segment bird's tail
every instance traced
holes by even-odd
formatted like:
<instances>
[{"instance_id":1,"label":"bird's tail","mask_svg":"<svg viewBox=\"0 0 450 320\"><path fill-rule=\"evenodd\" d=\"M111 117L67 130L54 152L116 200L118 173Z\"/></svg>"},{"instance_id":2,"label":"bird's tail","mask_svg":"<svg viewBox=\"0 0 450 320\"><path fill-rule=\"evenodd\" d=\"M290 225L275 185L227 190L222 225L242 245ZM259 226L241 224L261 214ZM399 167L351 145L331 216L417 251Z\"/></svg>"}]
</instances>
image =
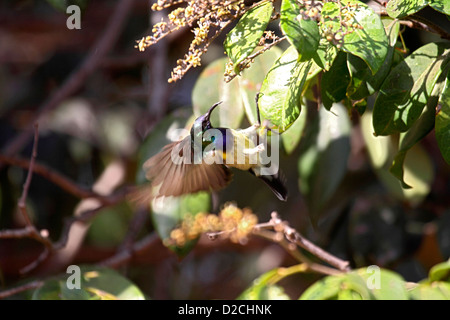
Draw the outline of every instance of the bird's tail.
<instances>
[{"instance_id":1,"label":"bird's tail","mask_svg":"<svg viewBox=\"0 0 450 320\"><path fill-rule=\"evenodd\" d=\"M261 175L257 176L259 178L264 181L277 197L279 200L283 201L287 201L288 193L287 189L285 185L285 178L281 171L279 170L276 174L272 175ZM248 170L253 174L256 175L252 170Z\"/></svg>"}]
</instances>

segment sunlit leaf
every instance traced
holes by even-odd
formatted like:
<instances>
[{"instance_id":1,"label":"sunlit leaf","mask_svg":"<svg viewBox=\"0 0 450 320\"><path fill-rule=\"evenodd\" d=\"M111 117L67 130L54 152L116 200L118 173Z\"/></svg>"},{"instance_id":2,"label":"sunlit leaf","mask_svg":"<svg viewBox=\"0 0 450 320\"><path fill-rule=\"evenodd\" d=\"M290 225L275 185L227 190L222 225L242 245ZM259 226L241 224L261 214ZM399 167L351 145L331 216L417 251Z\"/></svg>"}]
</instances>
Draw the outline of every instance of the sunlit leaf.
<instances>
[{"instance_id":1,"label":"sunlit leaf","mask_svg":"<svg viewBox=\"0 0 450 320\"><path fill-rule=\"evenodd\" d=\"M301 300L337 300L338 296L344 277L340 276L328 276L316 282L312 285L307 288L299 298Z\"/></svg>"},{"instance_id":2,"label":"sunlit leaf","mask_svg":"<svg viewBox=\"0 0 450 320\"><path fill-rule=\"evenodd\" d=\"M290 300L289 296L284 292L283 288L279 286L274 283L279 277L279 269L274 269L267 272L254 280L250 287L243 292L239 295L238 300Z\"/></svg>"},{"instance_id":3,"label":"sunlit leaf","mask_svg":"<svg viewBox=\"0 0 450 320\"><path fill-rule=\"evenodd\" d=\"M300 298L302 300L394 300L407 300L408 296L403 278L394 272L384 269L367 267L358 269L346 274L342 274L333 276L328 276L312 285L304 292Z\"/></svg>"},{"instance_id":4,"label":"sunlit leaf","mask_svg":"<svg viewBox=\"0 0 450 320\"><path fill-rule=\"evenodd\" d=\"M252 53L257 46L270 20L273 10L272 2L264 2L245 13L234 28L228 33L224 45L225 50L235 67L235 72L239 74L239 64Z\"/></svg>"},{"instance_id":5,"label":"sunlit leaf","mask_svg":"<svg viewBox=\"0 0 450 320\"><path fill-rule=\"evenodd\" d=\"M292 153L300 142L306 122L307 116L307 108L302 108L299 116L291 126L285 131L281 137L282 139L283 145L285 149L288 154Z\"/></svg>"},{"instance_id":6,"label":"sunlit leaf","mask_svg":"<svg viewBox=\"0 0 450 320\"><path fill-rule=\"evenodd\" d=\"M437 98L432 94L435 85L450 60L450 43L429 43L414 52L396 66L389 74L382 85L374 106L373 117L373 124L376 134L381 135L387 135L399 132L407 131L418 119L427 103L430 104L430 100Z\"/></svg>"},{"instance_id":7,"label":"sunlit leaf","mask_svg":"<svg viewBox=\"0 0 450 320\"><path fill-rule=\"evenodd\" d=\"M374 267L360 268L356 272L364 281L366 286L370 291L372 299L381 300L408 300L408 295L405 286L405 282L403 278L398 274L392 271L386 269L382 269L375 266Z\"/></svg>"},{"instance_id":8,"label":"sunlit leaf","mask_svg":"<svg viewBox=\"0 0 450 320\"><path fill-rule=\"evenodd\" d=\"M390 0L387 5L386 10L390 17L395 18L401 18L412 14L424 8L427 4L427 0L407 0L409 1L401 0Z\"/></svg>"},{"instance_id":9,"label":"sunlit leaf","mask_svg":"<svg viewBox=\"0 0 450 320\"><path fill-rule=\"evenodd\" d=\"M339 4L335 2L326 2L322 8L323 32L337 34L342 30L341 20L346 22L350 25L344 29L345 34L341 34L342 38L342 50L359 57L367 63L373 75L377 72L385 60L389 43L380 18L372 9L365 4L361 2L353 0L342 0Z\"/></svg>"},{"instance_id":10,"label":"sunlit leaf","mask_svg":"<svg viewBox=\"0 0 450 320\"><path fill-rule=\"evenodd\" d=\"M448 16L450 15L450 2L445 0L428 0L428 5L432 7L432 8L445 14Z\"/></svg>"},{"instance_id":11,"label":"sunlit leaf","mask_svg":"<svg viewBox=\"0 0 450 320\"><path fill-rule=\"evenodd\" d=\"M269 120L281 132L285 131L299 116L301 107L300 102L302 90L304 85L308 78L312 76L309 72L313 64L313 61L299 62L298 58L298 53L294 46L290 46L275 63L267 74L261 89L262 94L259 100L261 113L264 118Z\"/></svg>"},{"instance_id":12,"label":"sunlit leaf","mask_svg":"<svg viewBox=\"0 0 450 320\"><path fill-rule=\"evenodd\" d=\"M435 130L436 138L439 148L444 159L450 165L450 74L447 76L445 88L442 93L440 97L439 104L440 110L436 115L435 126Z\"/></svg>"},{"instance_id":13,"label":"sunlit leaf","mask_svg":"<svg viewBox=\"0 0 450 320\"><path fill-rule=\"evenodd\" d=\"M404 173L404 163L407 151L411 148L431 131L435 124L435 110L439 94L444 89L445 82L441 80L438 80L435 85L431 96L426 103L425 107L419 119L411 126L409 130L400 134L399 145L399 150L390 169L391 173L401 181L403 188L409 188L412 186L405 182ZM410 158L410 164L414 166L413 161L419 161L418 159ZM419 173L428 172L425 170L418 170ZM416 165L418 168L425 163L421 163L420 165ZM428 183L431 183L429 176ZM425 158L421 157L422 161Z\"/></svg>"},{"instance_id":14,"label":"sunlit leaf","mask_svg":"<svg viewBox=\"0 0 450 320\"><path fill-rule=\"evenodd\" d=\"M409 291L411 298L415 300L450 300L450 284L443 282L435 282L431 284L429 283L422 283L416 286L416 287Z\"/></svg>"},{"instance_id":15,"label":"sunlit leaf","mask_svg":"<svg viewBox=\"0 0 450 320\"><path fill-rule=\"evenodd\" d=\"M277 47L272 47L270 50L256 57L249 68L242 71L241 76L236 77L239 84L240 93L247 117L250 124L255 124L257 121L255 97L260 90L266 74L267 74L274 63L282 54L282 50Z\"/></svg>"},{"instance_id":16,"label":"sunlit leaf","mask_svg":"<svg viewBox=\"0 0 450 320\"><path fill-rule=\"evenodd\" d=\"M388 51L385 59L379 70L378 70L374 76L365 62L360 58L352 54L348 54L347 59L348 69L350 73L350 83L347 89L347 96L354 100L358 100L363 99L377 91L380 87L390 70L391 66L400 24L392 19L388 18L384 18L382 21L385 27L385 30L390 39L390 43L388 47Z\"/></svg>"},{"instance_id":17,"label":"sunlit leaf","mask_svg":"<svg viewBox=\"0 0 450 320\"><path fill-rule=\"evenodd\" d=\"M293 0L283 0L281 5L280 28L287 37L290 43L296 48L299 53L299 60L307 60L311 58L318 48L320 37L319 29L316 20L301 18L298 2Z\"/></svg>"},{"instance_id":18,"label":"sunlit leaf","mask_svg":"<svg viewBox=\"0 0 450 320\"><path fill-rule=\"evenodd\" d=\"M449 261L443 262L436 265L431 268L429 274L429 281L445 281L450 282L450 259Z\"/></svg>"},{"instance_id":19,"label":"sunlit leaf","mask_svg":"<svg viewBox=\"0 0 450 320\"><path fill-rule=\"evenodd\" d=\"M46 281L43 286L35 290L32 297L33 300L144 300L145 297L139 288L126 278L119 274L117 271L102 267L94 267L82 266L80 272L80 279L79 279L80 288L73 288L68 286L68 274L61 275L56 278ZM74 273L71 277L76 276Z\"/></svg>"},{"instance_id":20,"label":"sunlit leaf","mask_svg":"<svg viewBox=\"0 0 450 320\"><path fill-rule=\"evenodd\" d=\"M145 298L143 294L138 287L137 287L129 280L118 273L117 271L106 268L94 267L88 267L82 269L83 276L82 287L89 291L88 289L91 288L98 289L90 292L102 292L106 298L112 296L120 300L144 300Z\"/></svg>"}]
</instances>

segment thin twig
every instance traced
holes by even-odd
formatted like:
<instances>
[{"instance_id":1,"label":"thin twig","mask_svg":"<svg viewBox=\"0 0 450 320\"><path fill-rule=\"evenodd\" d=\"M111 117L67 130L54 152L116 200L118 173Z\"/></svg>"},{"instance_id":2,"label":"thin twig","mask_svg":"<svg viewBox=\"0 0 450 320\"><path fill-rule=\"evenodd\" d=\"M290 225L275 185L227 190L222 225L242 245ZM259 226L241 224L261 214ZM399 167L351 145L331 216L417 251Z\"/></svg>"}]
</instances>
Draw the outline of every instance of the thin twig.
<instances>
[{"instance_id":1,"label":"thin twig","mask_svg":"<svg viewBox=\"0 0 450 320\"><path fill-rule=\"evenodd\" d=\"M262 54L266 51L270 49L281 42L287 39L287 38L288 37L284 36L277 39L270 43L266 44L262 48L246 58L244 61L239 64L240 66L240 70L245 70L256 57ZM226 82L230 82L232 80L238 75L237 73L233 73L233 74L227 76L226 78Z\"/></svg>"},{"instance_id":2,"label":"thin twig","mask_svg":"<svg viewBox=\"0 0 450 320\"><path fill-rule=\"evenodd\" d=\"M52 243L48 238L48 233L45 229L39 232L29 217L26 206L26 201L31 183L35 162L37 155L39 131L37 122L34 126L34 140L31 158L29 164L28 173L23 188L22 194L18 201L18 207L25 221L26 225L24 228L16 230L5 230L0 233L0 238L15 238L28 237L38 241L44 245L44 250L35 261L23 268L20 272L25 273L29 271L30 267L34 268L35 263L39 263L46 259L53 248Z\"/></svg>"},{"instance_id":3,"label":"thin twig","mask_svg":"<svg viewBox=\"0 0 450 320\"><path fill-rule=\"evenodd\" d=\"M445 30L438 25L420 16L414 14L398 20L399 23L408 27L411 28L422 30L432 33L438 34L441 38L445 39L450 40L450 34ZM378 13L382 16L389 16L386 10L380 10Z\"/></svg>"},{"instance_id":4,"label":"thin twig","mask_svg":"<svg viewBox=\"0 0 450 320\"><path fill-rule=\"evenodd\" d=\"M136 255L142 252L147 250L153 246L160 241L157 233L153 232L142 239L136 242L130 247L125 250L120 251L111 257L105 260L98 265L103 266L107 266L113 268L117 268L126 264Z\"/></svg>"},{"instance_id":5,"label":"thin twig","mask_svg":"<svg viewBox=\"0 0 450 320\"><path fill-rule=\"evenodd\" d=\"M88 210L80 214L79 216L67 218L64 223L61 235L59 240L53 244L55 251L64 248L67 244L71 228L74 223L86 223L93 219L99 212L106 208L117 204L125 199L125 194L124 190L120 190L109 196L110 201L101 205L94 209Z\"/></svg>"},{"instance_id":6,"label":"thin twig","mask_svg":"<svg viewBox=\"0 0 450 320\"><path fill-rule=\"evenodd\" d=\"M120 0L116 6L114 13L111 16L105 30L96 43L92 48L80 67L73 73L69 77L57 91L44 102L39 111L32 120L32 122L39 122L39 120L61 104L61 102L74 93L84 84L88 76L94 72L100 64L105 55L109 52L120 35L127 17L131 9L134 0ZM32 135L32 130L25 130L13 139L4 149L4 154L9 155L14 155L18 153L29 140ZM3 166L0 163L0 168Z\"/></svg>"},{"instance_id":7,"label":"thin twig","mask_svg":"<svg viewBox=\"0 0 450 320\"><path fill-rule=\"evenodd\" d=\"M333 266L342 271L349 271L349 262L341 259L327 252L321 248L317 246L302 236L298 231L293 228L289 226L288 222L282 221L276 212L272 212L271 216L271 220L274 225L274 229L277 230L281 229L285 236L287 240L295 244L308 251L323 261L328 263Z\"/></svg>"},{"instance_id":8,"label":"thin twig","mask_svg":"<svg viewBox=\"0 0 450 320\"><path fill-rule=\"evenodd\" d=\"M38 123L34 123L34 140L31 158L29 165L28 172L23 188L22 194L18 201L18 207L28 227L29 226L34 226L30 219L26 207L26 201L33 174L33 170L37 155L38 141L39 134Z\"/></svg>"},{"instance_id":9,"label":"thin twig","mask_svg":"<svg viewBox=\"0 0 450 320\"><path fill-rule=\"evenodd\" d=\"M2 291L0 291L0 299L3 299L14 295L28 290L35 289L42 287L44 285L44 281L36 280L31 282L30 282L20 286Z\"/></svg>"},{"instance_id":10,"label":"thin twig","mask_svg":"<svg viewBox=\"0 0 450 320\"><path fill-rule=\"evenodd\" d=\"M50 168L45 165L35 162L32 167L33 173L37 174L50 181L64 190L78 198L82 199L87 198L93 197L99 199L103 198L102 196L90 190L88 190L78 185L73 181ZM30 161L22 158L11 156L0 155L0 163L4 163L10 165L17 166L25 169L30 167Z\"/></svg>"},{"instance_id":11,"label":"thin twig","mask_svg":"<svg viewBox=\"0 0 450 320\"><path fill-rule=\"evenodd\" d=\"M269 240L275 243L277 243L282 247L295 259L300 262L305 264L308 270L323 274L329 275L333 275L341 273L341 271L325 266L315 263L305 256L298 250L296 245L286 240L283 235L279 233L266 230L262 228L261 229L259 225L253 230L253 234Z\"/></svg>"}]
</instances>

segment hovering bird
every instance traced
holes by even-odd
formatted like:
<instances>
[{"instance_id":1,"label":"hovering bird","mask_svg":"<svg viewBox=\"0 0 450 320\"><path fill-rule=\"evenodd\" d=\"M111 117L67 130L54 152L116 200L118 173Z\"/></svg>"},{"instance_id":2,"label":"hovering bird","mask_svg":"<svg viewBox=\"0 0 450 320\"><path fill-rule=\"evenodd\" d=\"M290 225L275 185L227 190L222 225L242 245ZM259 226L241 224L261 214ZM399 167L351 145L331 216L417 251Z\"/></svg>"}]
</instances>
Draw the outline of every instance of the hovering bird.
<instances>
[{"instance_id":1,"label":"hovering bird","mask_svg":"<svg viewBox=\"0 0 450 320\"><path fill-rule=\"evenodd\" d=\"M264 144L255 144L250 134L254 134L260 126L259 123L243 130L236 130L228 128L215 128L211 125L210 118L212 112L222 102L217 102L206 113L198 117L194 122L189 134L184 139L168 144L157 154L146 161L143 166L146 173L146 178L151 182L151 186L156 188L154 197L167 196L178 196L203 191L217 191L228 185L232 178L230 167L247 171L264 181L279 199L283 201L287 201L287 190L279 174L265 175L260 174L263 165L260 159L260 154L264 149Z\"/></svg>"}]
</instances>

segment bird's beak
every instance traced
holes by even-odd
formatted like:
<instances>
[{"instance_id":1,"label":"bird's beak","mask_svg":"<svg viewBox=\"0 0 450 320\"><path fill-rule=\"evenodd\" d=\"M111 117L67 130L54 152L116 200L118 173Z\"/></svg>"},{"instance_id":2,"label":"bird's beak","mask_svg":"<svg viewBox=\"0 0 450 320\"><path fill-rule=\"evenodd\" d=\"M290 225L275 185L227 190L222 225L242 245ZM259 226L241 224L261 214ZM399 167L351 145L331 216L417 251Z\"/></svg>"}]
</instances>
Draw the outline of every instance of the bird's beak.
<instances>
[{"instance_id":1,"label":"bird's beak","mask_svg":"<svg viewBox=\"0 0 450 320\"><path fill-rule=\"evenodd\" d=\"M206 120L208 120L209 122L211 114L214 109L224 101L220 101L220 102L215 103L209 110L206 116Z\"/></svg>"}]
</instances>

